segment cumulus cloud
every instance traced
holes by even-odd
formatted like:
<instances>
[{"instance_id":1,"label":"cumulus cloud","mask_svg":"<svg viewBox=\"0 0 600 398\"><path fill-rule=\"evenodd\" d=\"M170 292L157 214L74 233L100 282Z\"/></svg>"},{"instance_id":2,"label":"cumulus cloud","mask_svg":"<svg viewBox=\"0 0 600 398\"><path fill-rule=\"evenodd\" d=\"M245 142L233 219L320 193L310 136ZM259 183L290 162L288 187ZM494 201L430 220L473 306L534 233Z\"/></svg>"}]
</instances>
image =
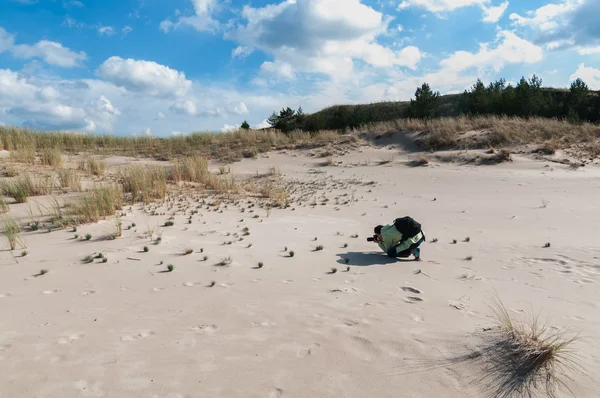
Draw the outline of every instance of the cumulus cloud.
<instances>
[{"instance_id":1,"label":"cumulus cloud","mask_svg":"<svg viewBox=\"0 0 600 398\"><path fill-rule=\"evenodd\" d=\"M217 106L206 104L201 107L197 105L197 100L191 99L186 99L174 103L169 109L177 114L183 115L205 117L225 117L233 115L237 116L248 115L249 111L245 103L242 101L238 103L232 103L222 106Z\"/></svg>"},{"instance_id":2,"label":"cumulus cloud","mask_svg":"<svg viewBox=\"0 0 600 398\"><path fill-rule=\"evenodd\" d=\"M515 26L531 30L536 36L534 43L545 46L548 50L557 50L575 48L583 55L593 53L595 48L600 47L600 29L598 23L598 15L600 15L600 3L596 0L563 0L556 4L547 4L535 10L527 12L525 16L515 13L510 14L510 18Z\"/></svg>"},{"instance_id":3,"label":"cumulus cloud","mask_svg":"<svg viewBox=\"0 0 600 398\"><path fill-rule=\"evenodd\" d=\"M57 42L46 40L42 40L33 45L23 44L15 44L14 36L0 26L0 53L8 51L12 53L15 57L24 59L39 58L44 60L48 64L68 68L79 66L81 62L87 59L86 53L82 51L78 52L73 51Z\"/></svg>"},{"instance_id":4,"label":"cumulus cloud","mask_svg":"<svg viewBox=\"0 0 600 398\"><path fill-rule=\"evenodd\" d=\"M377 11L358 0L288 0L260 8L248 6L243 7L242 16L245 23L237 26L226 34L227 38L234 40L249 49L259 49L274 56L274 61L266 63L260 68L264 71L271 71L280 76L291 77L295 71L324 73L338 79L349 78L352 74L354 65L353 60L361 60L373 66L380 67L402 66L414 69L422 57L417 47L407 47L398 51L377 43L376 38L387 31L390 20Z\"/></svg>"},{"instance_id":5,"label":"cumulus cloud","mask_svg":"<svg viewBox=\"0 0 600 398\"><path fill-rule=\"evenodd\" d=\"M23 125L44 129L65 130L106 131L112 131L114 124L121 113L106 96L89 97L82 101L74 99L62 92L60 83L53 87L50 83L45 84L25 77L16 72L5 69L0 71L0 90L3 94L0 98L0 108L7 115L16 120L20 120Z\"/></svg>"},{"instance_id":6,"label":"cumulus cloud","mask_svg":"<svg viewBox=\"0 0 600 398\"><path fill-rule=\"evenodd\" d=\"M506 1L497 6L493 6L487 7L484 5L482 5L482 9L484 14L483 18L483 22L493 23L497 23L504 14L509 6L509 2Z\"/></svg>"},{"instance_id":7,"label":"cumulus cloud","mask_svg":"<svg viewBox=\"0 0 600 398\"><path fill-rule=\"evenodd\" d=\"M569 77L570 81L574 81L575 79L580 78L593 90L600 90L600 70L592 67L586 67L584 63L580 63L578 69Z\"/></svg>"},{"instance_id":8,"label":"cumulus cloud","mask_svg":"<svg viewBox=\"0 0 600 398\"><path fill-rule=\"evenodd\" d=\"M253 51L253 50L247 47L243 46L239 46L232 50L232 58L237 58L241 59L245 58L250 55Z\"/></svg>"},{"instance_id":9,"label":"cumulus cloud","mask_svg":"<svg viewBox=\"0 0 600 398\"><path fill-rule=\"evenodd\" d=\"M191 116L195 116L198 114L198 110L195 101L190 99L185 100L177 102L173 104L170 108L173 112L180 114L186 114Z\"/></svg>"},{"instance_id":10,"label":"cumulus cloud","mask_svg":"<svg viewBox=\"0 0 600 398\"><path fill-rule=\"evenodd\" d=\"M213 14L219 6L219 2L216 0L191 0L194 10L194 14L187 16L179 16L177 21L173 22L169 19L163 20L160 24L160 28L166 33L173 29L176 29L182 25L191 27L201 32L206 32L215 33L220 25L218 21L213 18Z\"/></svg>"},{"instance_id":11,"label":"cumulus cloud","mask_svg":"<svg viewBox=\"0 0 600 398\"><path fill-rule=\"evenodd\" d=\"M543 50L538 46L524 39L509 31L501 31L497 34L496 41L496 47L492 47L489 43L481 43L478 53L473 53L466 51L456 51L449 57L441 61L440 64L445 70L458 72L473 68L490 68L497 72L501 70L507 63L528 63L530 64L540 62L543 58Z\"/></svg>"},{"instance_id":12,"label":"cumulus cloud","mask_svg":"<svg viewBox=\"0 0 600 398\"><path fill-rule=\"evenodd\" d=\"M225 124L221 130L221 132L230 132L238 130L240 126L236 125Z\"/></svg>"},{"instance_id":13,"label":"cumulus cloud","mask_svg":"<svg viewBox=\"0 0 600 398\"><path fill-rule=\"evenodd\" d=\"M112 56L99 66L96 72L98 76L117 85L133 91L144 92L153 95L180 96L185 94L191 86L192 82L186 78L184 73L152 61L126 59L116 56Z\"/></svg>"}]
</instances>

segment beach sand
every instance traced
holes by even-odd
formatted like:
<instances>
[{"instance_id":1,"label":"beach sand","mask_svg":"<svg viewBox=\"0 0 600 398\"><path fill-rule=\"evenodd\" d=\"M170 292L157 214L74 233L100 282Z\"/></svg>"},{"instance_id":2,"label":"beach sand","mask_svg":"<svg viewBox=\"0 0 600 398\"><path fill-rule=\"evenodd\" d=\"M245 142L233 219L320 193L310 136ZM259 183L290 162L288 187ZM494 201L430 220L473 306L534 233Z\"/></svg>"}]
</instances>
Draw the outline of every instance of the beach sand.
<instances>
[{"instance_id":1,"label":"beach sand","mask_svg":"<svg viewBox=\"0 0 600 398\"><path fill-rule=\"evenodd\" d=\"M598 299L600 268L600 169L594 165L578 168L514 155L513 162L484 166L434 162L418 168L406 165L412 155L391 147L364 147L333 158L332 165L323 165L324 158L308 156L309 150L278 151L229 165L233 174L250 177L276 166L292 194L290 208L268 210L252 197L209 207L217 200L195 201L192 195L154 206L161 215L151 215L139 204L124 207L122 236L114 240L98 239L114 230L113 220L78 227L77 235L93 234L90 241L75 239L70 229L22 233L29 254L21 258L19 248L13 257L4 244L0 257L0 397L169 397L485 397L477 363L454 363L447 358L464 353L478 342L473 333L494 325L488 305L495 291L512 314L549 316L552 326L582 331L573 348L587 374L573 373L568 384L576 397L600 397L600 387L593 379L600 371L600 312ZM421 223L428 241L421 246L422 260L387 258L375 244L366 241L376 224L385 224L408 214ZM11 213L27 223L27 204L11 205ZM108 261L83 262L84 257L102 252ZM159 245L146 236L147 230L162 234ZM183 210L173 215L174 226L162 226L181 205ZM44 203L47 197L30 197L29 204ZM109 165L135 161L121 157ZM230 264L218 264L230 256Z\"/></svg>"}]
</instances>

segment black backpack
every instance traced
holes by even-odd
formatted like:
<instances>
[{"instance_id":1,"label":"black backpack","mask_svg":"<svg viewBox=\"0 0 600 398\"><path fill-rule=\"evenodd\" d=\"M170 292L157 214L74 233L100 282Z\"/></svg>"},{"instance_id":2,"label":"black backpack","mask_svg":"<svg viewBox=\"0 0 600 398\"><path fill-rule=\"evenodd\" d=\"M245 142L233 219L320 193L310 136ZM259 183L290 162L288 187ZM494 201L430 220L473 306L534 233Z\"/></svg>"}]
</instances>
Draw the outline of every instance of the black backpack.
<instances>
[{"instance_id":1,"label":"black backpack","mask_svg":"<svg viewBox=\"0 0 600 398\"><path fill-rule=\"evenodd\" d=\"M412 237L416 235L421 231L422 233L421 224L416 221L410 216L406 216L404 217L398 218L394 220L394 225L397 230L402 234L402 241Z\"/></svg>"}]
</instances>

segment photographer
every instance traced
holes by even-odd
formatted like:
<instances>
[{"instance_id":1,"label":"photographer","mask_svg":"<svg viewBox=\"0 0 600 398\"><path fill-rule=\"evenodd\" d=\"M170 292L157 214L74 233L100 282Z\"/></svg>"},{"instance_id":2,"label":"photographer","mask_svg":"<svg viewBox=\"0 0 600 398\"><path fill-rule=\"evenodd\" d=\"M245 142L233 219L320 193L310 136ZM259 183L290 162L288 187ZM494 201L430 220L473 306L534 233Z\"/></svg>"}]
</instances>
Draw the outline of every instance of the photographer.
<instances>
[{"instance_id":1,"label":"photographer","mask_svg":"<svg viewBox=\"0 0 600 398\"><path fill-rule=\"evenodd\" d=\"M425 241L425 237L422 231L420 223L407 216L394 220L393 224L384 225L379 225L374 228L375 235L371 238L366 239L369 241L376 242L383 251L390 257L406 258L414 254L416 262L420 260L420 250L419 246Z\"/></svg>"}]
</instances>

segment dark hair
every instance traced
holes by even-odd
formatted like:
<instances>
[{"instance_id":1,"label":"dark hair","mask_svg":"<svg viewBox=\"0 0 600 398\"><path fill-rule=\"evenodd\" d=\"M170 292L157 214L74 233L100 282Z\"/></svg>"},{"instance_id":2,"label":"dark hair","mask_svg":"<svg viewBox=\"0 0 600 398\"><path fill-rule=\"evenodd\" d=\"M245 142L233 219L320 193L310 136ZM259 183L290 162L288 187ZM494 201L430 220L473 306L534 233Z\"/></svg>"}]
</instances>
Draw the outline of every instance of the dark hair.
<instances>
[{"instance_id":1,"label":"dark hair","mask_svg":"<svg viewBox=\"0 0 600 398\"><path fill-rule=\"evenodd\" d=\"M383 227L382 225L379 225L374 228L374 233L376 234L380 234Z\"/></svg>"}]
</instances>

